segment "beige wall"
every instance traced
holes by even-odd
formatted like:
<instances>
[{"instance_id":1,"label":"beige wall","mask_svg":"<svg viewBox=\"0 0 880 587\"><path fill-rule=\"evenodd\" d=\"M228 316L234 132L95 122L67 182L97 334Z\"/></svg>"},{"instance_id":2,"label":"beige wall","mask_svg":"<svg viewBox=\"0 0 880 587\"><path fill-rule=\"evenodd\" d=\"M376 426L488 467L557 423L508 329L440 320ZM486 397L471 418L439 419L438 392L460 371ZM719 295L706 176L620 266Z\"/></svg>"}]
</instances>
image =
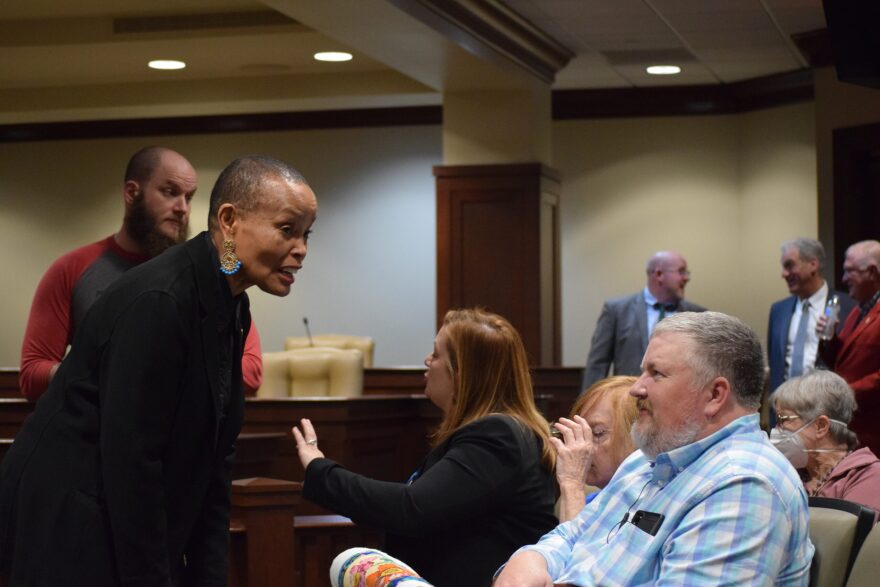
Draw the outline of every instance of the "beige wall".
<instances>
[{"instance_id":1,"label":"beige wall","mask_svg":"<svg viewBox=\"0 0 880 587\"><path fill-rule=\"evenodd\" d=\"M563 195L561 200L563 355L564 364L583 364L603 299L632 293L645 286L644 262L654 250L677 249L686 256L693 274L686 297L710 308L741 316L765 338L769 305L787 293L778 271L778 243L795 235L817 236L813 106L811 102L740 115L568 121L554 125L555 166L563 172Z\"/></svg>"},{"instance_id":2,"label":"beige wall","mask_svg":"<svg viewBox=\"0 0 880 587\"><path fill-rule=\"evenodd\" d=\"M281 300L256 291L251 298L266 350L279 350L283 336L302 333L301 316L308 315L314 332L343 331L377 337L376 363L380 365L420 363L433 338L435 298L435 206L431 166L441 162L441 127L435 126L7 144L0 144L0 250L6 251L4 301L0 308L0 366L17 366L21 338L34 289L45 268L61 253L115 231L121 217L120 184L125 161L134 150L146 143L167 144L189 156L201 176L193 212L194 231L203 229L209 190L222 165L238 153L265 152L297 164L315 188L320 202L319 218L307 263L290 297ZM778 274L778 243L795 235L815 236L817 227L813 104L807 103L741 115L568 121L553 124L555 166L564 173L561 213L563 363L582 365L602 299L635 291L644 285L643 264L651 250L676 247L686 254L694 273L688 297L705 305L743 317L764 335L769 304L787 293Z\"/></svg>"},{"instance_id":3,"label":"beige wall","mask_svg":"<svg viewBox=\"0 0 880 587\"><path fill-rule=\"evenodd\" d=\"M308 316L313 333L349 333L376 337L376 364L419 364L430 349L434 334L435 290L435 208L431 166L440 164L440 127L431 126L124 139L0 144L0 250L6 251L4 301L0 308L0 366L18 366L22 338L33 292L46 267L58 256L79 245L90 243L117 230L122 219L121 185L125 164L130 154L145 144L161 144L177 149L191 160L199 175L199 188L192 207L192 234L205 229L210 189L223 166L239 154L263 152L290 162L308 178L319 198L319 213L305 264L289 297L278 299L255 289L249 290L254 318L262 336L264 350L281 350L284 336L304 334L302 318Z\"/></svg>"},{"instance_id":4,"label":"beige wall","mask_svg":"<svg viewBox=\"0 0 880 587\"><path fill-rule=\"evenodd\" d=\"M552 147L551 94L549 87L542 86L527 90L515 91L510 90L461 92L446 92L443 98L443 155L444 165L526 163L537 162L548 164L551 160Z\"/></svg>"}]
</instances>

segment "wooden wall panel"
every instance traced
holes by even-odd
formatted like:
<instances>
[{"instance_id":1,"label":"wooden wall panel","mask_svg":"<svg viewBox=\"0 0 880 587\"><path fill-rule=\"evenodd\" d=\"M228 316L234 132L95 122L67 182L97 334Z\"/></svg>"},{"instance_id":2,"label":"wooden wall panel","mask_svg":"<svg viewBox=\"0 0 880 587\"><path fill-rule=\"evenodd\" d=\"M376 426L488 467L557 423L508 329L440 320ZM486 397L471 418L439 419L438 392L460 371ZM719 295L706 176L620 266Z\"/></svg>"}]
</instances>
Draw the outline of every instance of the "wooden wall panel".
<instances>
[{"instance_id":1,"label":"wooden wall panel","mask_svg":"<svg viewBox=\"0 0 880 587\"><path fill-rule=\"evenodd\" d=\"M19 368L0 368L0 398L17 398L21 397L20 389L18 380L19 376Z\"/></svg>"},{"instance_id":2,"label":"wooden wall panel","mask_svg":"<svg viewBox=\"0 0 880 587\"><path fill-rule=\"evenodd\" d=\"M834 246L835 256L833 269L837 288L846 290L842 283L842 266L847 246L862 240L880 238L880 122L861 126L834 130L833 136L833 156L834 192L833 196L834 218Z\"/></svg>"},{"instance_id":3,"label":"wooden wall panel","mask_svg":"<svg viewBox=\"0 0 880 587\"><path fill-rule=\"evenodd\" d=\"M558 365L560 356L558 240L558 210L559 178L556 172L539 164L460 166L435 167L437 195L437 326L450 308L481 306L506 317L521 334L532 365Z\"/></svg>"}]
</instances>

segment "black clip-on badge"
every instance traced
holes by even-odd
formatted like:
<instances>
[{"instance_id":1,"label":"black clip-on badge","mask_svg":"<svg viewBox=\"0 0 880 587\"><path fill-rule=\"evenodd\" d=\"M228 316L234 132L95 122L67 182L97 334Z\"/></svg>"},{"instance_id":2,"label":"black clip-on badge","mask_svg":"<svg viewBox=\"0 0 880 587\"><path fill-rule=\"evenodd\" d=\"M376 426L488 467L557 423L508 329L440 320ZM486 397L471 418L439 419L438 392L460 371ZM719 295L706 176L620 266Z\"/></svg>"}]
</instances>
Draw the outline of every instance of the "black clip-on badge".
<instances>
[{"instance_id":1,"label":"black clip-on badge","mask_svg":"<svg viewBox=\"0 0 880 587\"><path fill-rule=\"evenodd\" d=\"M645 511L643 510L637 510L633 516L631 523L641 530L653 536L657 533L665 517L663 514Z\"/></svg>"}]
</instances>

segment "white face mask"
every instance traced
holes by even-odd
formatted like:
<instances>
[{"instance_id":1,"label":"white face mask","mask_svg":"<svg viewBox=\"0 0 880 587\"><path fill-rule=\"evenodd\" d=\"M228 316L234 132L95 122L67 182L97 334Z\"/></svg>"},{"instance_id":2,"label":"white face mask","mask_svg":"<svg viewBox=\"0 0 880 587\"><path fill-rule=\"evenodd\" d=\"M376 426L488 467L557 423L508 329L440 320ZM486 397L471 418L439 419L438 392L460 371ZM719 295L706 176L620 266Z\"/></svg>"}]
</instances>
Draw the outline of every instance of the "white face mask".
<instances>
[{"instance_id":1,"label":"white face mask","mask_svg":"<svg viewBox=\"0 0 880 587\"><path fill-rule=\"evenodd\" d=\"M791 463L797 469L806 468L808 457L807 453L840 452L841 449L806 449L800 436L799 433L815 421L815 418L794 431L783 430L778 427L774 427L770 433L770 441ZM846 423L829 418L829 421L847 427Z\"/></svg>"}]
</instances>

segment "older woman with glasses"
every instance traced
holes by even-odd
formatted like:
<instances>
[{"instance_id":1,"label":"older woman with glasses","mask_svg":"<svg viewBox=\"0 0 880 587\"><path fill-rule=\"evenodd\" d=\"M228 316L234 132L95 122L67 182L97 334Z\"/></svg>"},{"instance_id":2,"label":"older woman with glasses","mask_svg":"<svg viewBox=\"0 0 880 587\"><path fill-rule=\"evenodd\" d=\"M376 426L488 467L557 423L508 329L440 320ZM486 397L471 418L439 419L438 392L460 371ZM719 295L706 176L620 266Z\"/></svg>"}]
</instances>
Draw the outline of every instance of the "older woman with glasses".
<instances>
[{"instance_id":1,"label":"older woman with glasses","mask_svg":"<svg viewBox=\"0 0 880 587\"><path fill-rule=\"evenodd\" d=\"M562 438L550 439L557 452L556 477L560 488L559 517L561 522L571 520L597 493L587 494L589 487L604 489L622 462L636 449L629 432L638 415L636 399L628 393L638 378L631 376L615 376L598 381L585 391L575 403L569 419L562 418L553 426Z\"/></svg>"},{"instance_id":2,"label":"older woman with glasses","mask_svg":"<svg viewBox=\"0 0 880 587\"><path fill-rule=\"evenodd\" d=\"M841 377L829 371L820 370L801 377L792 378L781 385L774 393L773 398L778 417L777 426L771 432L771 441L790 461L795 468L801 470L806 491L811 496L833 497L859 503L880 512L880 460L868 447L860 448L857 436L848 426L857 407L853 391Z\"/></svg>"}]
</instances>

